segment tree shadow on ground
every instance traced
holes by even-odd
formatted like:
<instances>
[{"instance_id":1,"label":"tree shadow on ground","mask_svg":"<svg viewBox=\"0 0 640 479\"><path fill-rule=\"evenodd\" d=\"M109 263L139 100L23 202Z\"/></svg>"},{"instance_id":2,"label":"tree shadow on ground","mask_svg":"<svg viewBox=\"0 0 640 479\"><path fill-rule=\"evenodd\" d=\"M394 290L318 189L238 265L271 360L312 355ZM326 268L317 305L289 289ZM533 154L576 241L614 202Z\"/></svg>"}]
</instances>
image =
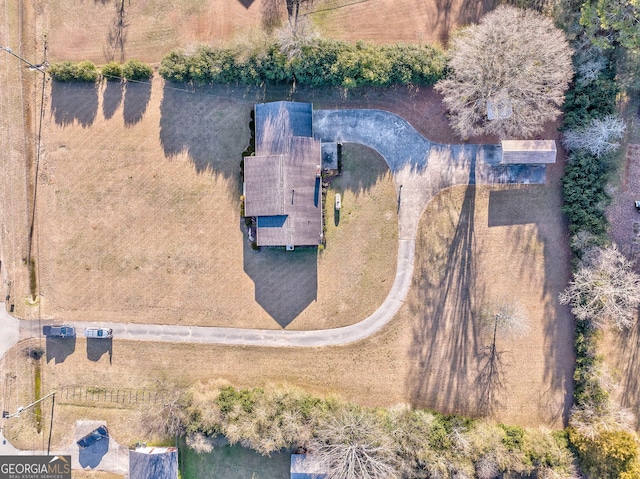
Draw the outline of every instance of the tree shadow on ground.
<instances>
[{"instance_id":1,"label":"tree shadow on ground","mask_svg":"<svg viewBox=\"0 0 640 479\"><path fill-rule=\"evenodd\" d=\"M127 82L124 97L123 114L125 125L128 127L132 126L141 121L147 108L151 95L151 82L141 82L139 83Z\"/></svg>"},{"instance_id":2,"label":"tree shadow on ground","mask_svg":"<svg viewBox=\"0 0 640 479\"><path fill-rule=\"evenodd\" d=\"M101 339L91 338L87 338L86 342L87 358L91 361L99 361L102 356L106 353L109 357L109 363L112 363L113 346L113 342L112 338Z\"/></svg>"},{"instance_id":3,"label":"tree shadow on ground","mask_svg":"<svg viewBox=\"0 0 640 479\"><path fill-rule=\"evenodd\" d=\"M454 6L456 2L453 0L436 0L435 4L438 13L431 19L431 29L435 31L440 31L439 39L442 44L446 46L452 33L452 25L467 25L476 23L487 13L495 8L498 3L494 0L463 0L458 12L456 14Z\"/></svg>"},{"instance_id":4,"label":"tree shadow on ground","mask_svg":"<svg viewBox=\"0 0 640 479\"><path fill-rule=\"evenodd\" d=\"M483 348L481 354L480 363L481 365L476 380L477 393L478 397L476 414L480 416L490 416L501 407L500 397L506 386L505 375L506 366L504 362L504 351L498 351L495 338L490 345Z\"/></svg>"},{"instance_id":5,"label":"tree shadow on ground","mask_svg":"<svg viewBox=\"0 0 640 479\"><path fill-rule=\"evenodd\" d=\"M268 314L283 328L289 324L310 304L317 299L317 248L313 247L297 248L293 251L287 251L283 248L277 248L263 247L257 251L252 249L249 241L244 239L244 271L253 281L255 285L255 299Z\"/></svg>"},{"instance_id":6,"label":"tree shadow on ground","mask_svg":"<svg viewBox=\"0 0 640 479\"><path fill-rule=\"evenodd\" d=\"M51 110L56 124L64 127L72 125L77 122L83 127L87 127L92 125L97 115L98 105L98 88L97 84L76 83L65 83L53 81L51 95Z\"/></svg>"},{"instance_id":7,"label":"tree shadow on ground","mask_svg":"<svg viewBox=\"0 0 640 479\"><path fill-rule=\"evenodd\" d=\"M125 59L125 46L127 39L127 28L129 25L126 20L125 0L117 0L115 3L116 11L111 23L107 37L107 45L109 46L109 50L105 47L104 55L108 62L113 61L117 55L120 63L123 63Z\"/></svg>"},{"instance_id":8,"label":"tree shadow on ground","mask_svg":"<svg viewBox=\"0 0 640 479\"><path fill-rule=\"evenodd\" d=\"M536 186L530 187L509 187L509 189L494 190L489 192L488 227L519 225L537 223L544 221L547 214L545 200L540 194L536 194L540 188Z\"/></svg>"},{"instance_id":9,"label":"tree shadow on ground","mask_svg":"<svg viewBox=\"0 0 640 479\"><path fill-rule=\"evenodd\" d=\"M112 118L115 112L122 102L124 89L124 83L117 81L107 81L103 94L103 102L102 107L104 118L108 119Z\"/></svg>"},{"instance_id":10,"label":"tree shadow on ground","mask_svg":"<svg viewBox=\"0 0 640 479\"><path fill-rule=\"evenodd\" d=\"M242 152L246 149L250 139L249 121L251 111L255 102L261 100L254 89L245 89L237 92L226 86L202 87L189 90L178 88L182 85L165 84L160 110L160 140L165 156L169 158L176 158L186 154L198 173L220 174L228 179L235 180L231 193L235 199L241 194L240 165Z\"/></svg>"},{"instance_id":11,"label":"tree shadow on ground","mask_svg":"<svg viewBox=\"0 0 640 479\"><path fill-rule=\"evenodd\" d=\"M452 216L450 227L438 231L439 241L446 249L438 251L422 243L429 240L426 233L429 226L427 222L419 233L416 250L424 249L429 252L417 266L414 277L419 297L412 313L421 319L414 329L410 357L415 358L407 382L413 405L417 407L436 408L445 413L457 413L474 414L478 409L474 392L476 377L483 356L478 341L480 332L475 309L476 283L476 270L474 230L476 189L473 185L475 179L473 167L457 219ZM457 205L449 205L454 212Z\"/></svg>"},{"instance_id":12,"label":"tree shadow on ground","mask_svg":"<svg viewBox=\"0 0 640 479\"><path fill-rule=\"evenodd\" d=\"M568 307L560 304L558 297L570 278L570 253L567 246L567 230L561 213L562 199L559 180L562 167L561 163L547 166L547 182L543 185L520 185L491 191L489 198L488 227L497 227L514 225L535 224L535 228L519 229L512 237L513 261L509 266L523 277L530 274L530 262L544 263L544 277L539 302L543 305L544 339L544 382L546 389L537 391L531 398L531 406L538 408L540 416L549 418L549 422L566 425L573 399L573 367L575 359L573 345L574 323ZM542 244L542 248L535 246Z\"/></svg>"},{"instance_id":13,"label":"tree shadow on ground","mask_svg":"<svg viewBox=\"0 0 640 479\"><path fill-rule=\"evenodd\" d=\"M76 337L61 338L47 337L46 340L46 359L47 363L54 359L54 364L63 363L67 357L74 353L76 344Z\"/></svg>"},{"instance_id":14,"label":"tree shadow on ground","mask_svg":"<svg viewBox=\"0 0 640 479\"><path fill-rule=\"evenodd\" d=\"M638 372L640 369L640 322L636 321L635 325L631 329L624 331L610 334L616 334L616 346L620 348L616 354L617 360L614 362L615 370L620 371L621 376L619 380L622 393L620 402L623 407L631 409L635 416L636 420L635 426L636 430L640 431L640 396L640 376Z\"/></svg>"}]
</instances>

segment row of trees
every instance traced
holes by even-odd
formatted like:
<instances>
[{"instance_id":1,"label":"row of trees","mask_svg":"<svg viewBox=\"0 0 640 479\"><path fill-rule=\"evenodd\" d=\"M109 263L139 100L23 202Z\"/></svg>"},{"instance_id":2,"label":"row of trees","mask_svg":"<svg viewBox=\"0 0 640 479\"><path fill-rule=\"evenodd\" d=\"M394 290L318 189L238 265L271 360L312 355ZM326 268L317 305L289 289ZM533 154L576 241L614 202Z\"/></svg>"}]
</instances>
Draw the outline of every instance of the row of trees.
<instances>
[{"instance_id":1,"label":"row of trees","mask_svg":"<svg viewBox=\"0 0 640 479\"><path fill-rule=\"evenodd\" d=\"M332 399L313 397L299 390L287 388L253 389L240 390L229 387L219 390L200 384L179 396L179 400L167 402L163 409L146 411L142 424L157 426L150 433L162 435L187 433L187 442L198 452L209 452L213 447L210 437L223 433L232 444L240 444L266 455L279 450L302 448L310 453L321 470L326 471L330 479L457 478L493 479L505 474L533 474L537 477L573 477L572 457L563 432L503 426L457 416L448 416L402 406L386 409L370 409ZM158 428L158 418L179 417L182 424L166 423Z\"/></svg>"},{"instance_id":2,"label":"row of trees","mask_svg":"<svg viewBox=\"0 0 640 479\"><path fill-rule=\"evenodd\" d=\"M142 81L150 79L153 75L153 69L148 65L138 60L132 59L122 64L115 62L111 62L98 69L94 63L89 61L84 61L76 63L70 61L66 61L54 63L49 66L48 71L54 80L62 82L83 82L94 83L99 80L101 76L109 81L120 81L124 80L135 81Z\"/></svg>"},{"instance_id":3,"label":"row of trees","mask_svg":"<svg viewBox=\"0 0 640 479\"><path fill-rule=\"evenodd\" d=\"M635 323L640 302L640 277L634 272L633 265L608 239L608 225L605 213L609 200L606 185L615 166L620 142L624 133L624 123L615 116L618 87L616 72L617 54L609 48L603 48L598 38L604 31L592 24L574 41L576 72L573 85L566 98L562 142L569 155L562 181L564 201L563 211L567 216L573 237L571 246L578 260L575 265L573 279L559 299L570 306L576 320L574 390L574 401L568 431L570 442L577 453L582 471L590 477L607 478L627 478L640 477L640 452L638 438L633 429L634 415L615 403L611 396L615 384L599 352L600 339L607 328L626 329ZM581 22L595 11L588 0L583 6Z\"/></svg>"},{"instance_id":4,"label":"row of trees","mask_svg":"<svg viewBox=\"0 0 640 479\"><path fill-rule=\"evenodd\" d=\"M431 85L442 77L446 62L444 55L439 49L426 45L401 44L378 46L359 42L354 44L340 41L312 38L305 41L286 42L270 36L258 44L215 48L201 45L195 53L173 51L163 58L159 71L165 80L201 84L223 83L228 84L259 85L265 83L295 83L316 86L339 86L343 87L372 86L383 86L411 84Z\"/></svg>"}]
</instances>

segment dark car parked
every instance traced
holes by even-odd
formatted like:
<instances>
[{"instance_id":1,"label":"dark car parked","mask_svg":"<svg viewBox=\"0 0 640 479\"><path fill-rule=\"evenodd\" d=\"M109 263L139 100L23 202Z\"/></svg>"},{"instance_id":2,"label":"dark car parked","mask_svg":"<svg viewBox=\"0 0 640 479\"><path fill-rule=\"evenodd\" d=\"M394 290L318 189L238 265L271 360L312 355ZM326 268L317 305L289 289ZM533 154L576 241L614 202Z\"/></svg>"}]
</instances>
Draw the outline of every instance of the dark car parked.
<instances>
[{"instance_id":1,"label":"dark car parked","mask_svg":"<svg viewBox=\"0 0 640 479\"><path fill-rule=\"evenodd\" d=\"M101 426L99 427L77 441L77 444L81 450L82 449L86 448L100 440L109 437L108 430L106 426Z\"/></svg>"}]
</instances>

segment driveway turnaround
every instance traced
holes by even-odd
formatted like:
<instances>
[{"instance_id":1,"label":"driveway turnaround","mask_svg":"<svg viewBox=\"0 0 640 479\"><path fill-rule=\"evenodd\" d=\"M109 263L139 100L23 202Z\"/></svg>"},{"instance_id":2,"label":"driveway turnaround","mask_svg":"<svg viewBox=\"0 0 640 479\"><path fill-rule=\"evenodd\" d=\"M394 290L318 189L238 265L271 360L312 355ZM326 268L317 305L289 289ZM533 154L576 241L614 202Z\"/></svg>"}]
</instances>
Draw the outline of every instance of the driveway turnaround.
<instances>
[{"instance_id":1,"label":"driveway turnaround","mask_svg":"<svg viewBox=\"0 0 640 479\"><path fill-rule=\"evenodd\" d=\"M393 285L386 299L374 313L356 324L339 328L309 331L272 330L96 322L73 323L79 329L95 326L113 328L114 336L120 339L275 347L317 347L346 344L364 339L378 331L393 318L403 303L411 286L415 252L415 238L420 217L427 203L439 192L454 185L469 185L502 183L543 184L545 180L545 165L500 165L501 153L499 145L447 145L430 142L400 116L381 110L318 110L313 113L314 136L324 142L345 142L360 143L374 149L384 158L392 172L398 194L399 238L397 269ZM8 315L3 305L0 309L0 357L20 338L40 336L38 322L17 320Z\"/></svg>"}]
</instances>

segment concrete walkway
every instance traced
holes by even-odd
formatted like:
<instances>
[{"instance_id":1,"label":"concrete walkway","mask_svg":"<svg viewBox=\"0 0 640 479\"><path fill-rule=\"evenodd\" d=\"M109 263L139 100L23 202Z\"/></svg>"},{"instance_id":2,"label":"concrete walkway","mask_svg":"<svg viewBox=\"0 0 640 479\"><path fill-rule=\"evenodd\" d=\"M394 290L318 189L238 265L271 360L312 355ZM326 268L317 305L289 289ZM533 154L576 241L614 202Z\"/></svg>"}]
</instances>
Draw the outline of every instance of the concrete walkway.
<instances>
[{"instance_id":1,"label":"concrete walkway","mask_svg":"<svg viewBox=\"0 0 640 479\"><path fill-rule=\"evenodd\" d=\"M406 121L394 114L379 110L320 110L314 112L314 136L324 141L361 143L374 149L382 155L392 171L399 195L399 240L397 269L394 283L386 299L374 313L359 323L340 328L310 331L272 330L162 325L149 325L99 322L73 323L80 330L93 325L112 328L117 339L278 347L315 347L346 344L364 339L378 331L391 320L404 302L411 285L415 252L415 240L418 224L424 207L439 192L454 185L504 183L545 183L545 166L501 166L499 145L447 145L434 143L425 138ZM19 321L7 314L3 304L0 308L0 357L21 338L37 337L41 334L36 321Z\"/></svg>"}]
</instances>

